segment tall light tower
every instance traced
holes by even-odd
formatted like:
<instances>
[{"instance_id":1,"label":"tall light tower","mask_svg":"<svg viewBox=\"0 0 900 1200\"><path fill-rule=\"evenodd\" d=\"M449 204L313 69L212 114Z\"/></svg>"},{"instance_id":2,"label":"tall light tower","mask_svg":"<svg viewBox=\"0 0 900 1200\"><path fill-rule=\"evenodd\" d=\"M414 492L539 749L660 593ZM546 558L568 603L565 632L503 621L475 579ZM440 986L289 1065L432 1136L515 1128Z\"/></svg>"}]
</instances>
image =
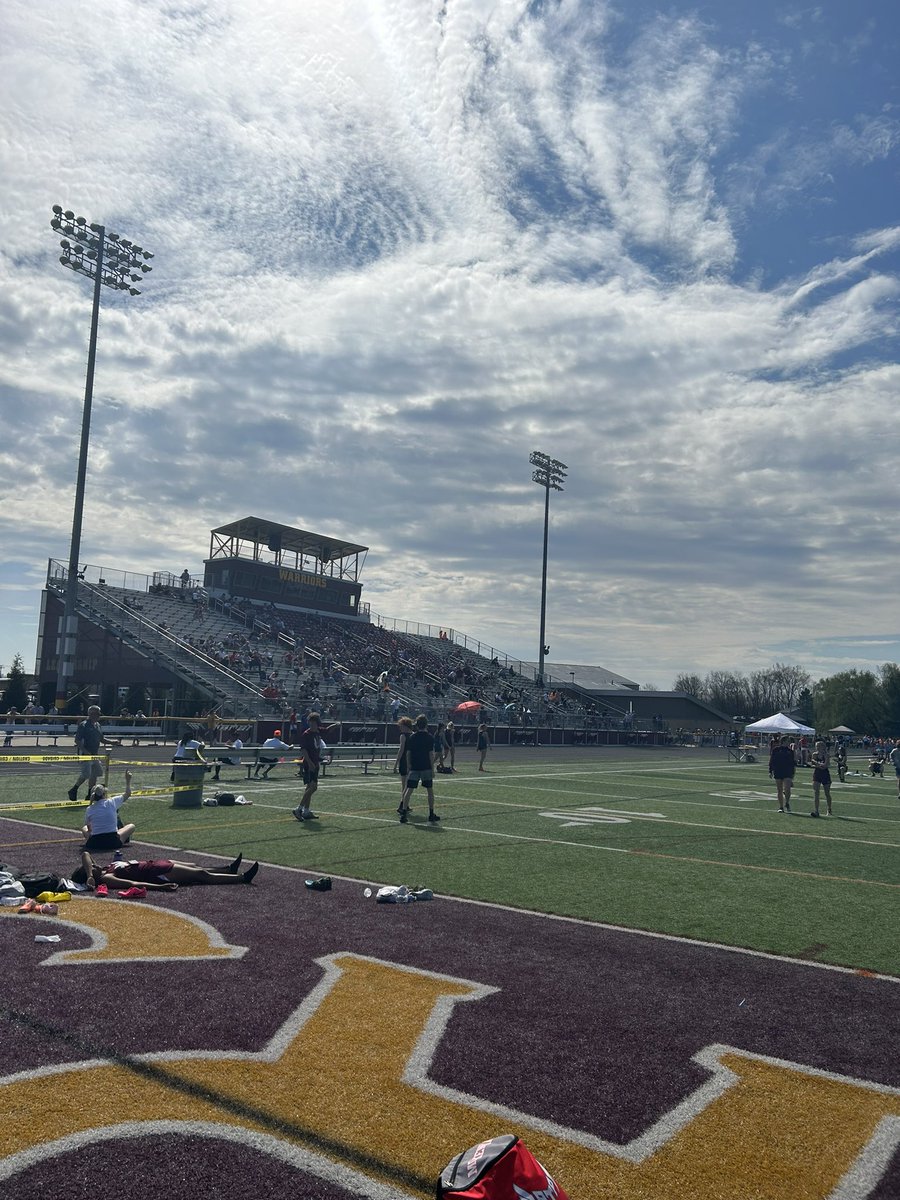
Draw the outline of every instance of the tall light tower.
<instances>
[{"instance_id":1,"label":"tall light tower","mask_svg":"<svg viewBox=\"0 0 900 1200\"><path fill-rule=\"evenodd\" d=\"M97 224L89 224L85 218L54 204L51 228L62 235L60 263L94 281L93 300L80 447L64 611L58 660L56 706L61 710L65 705L74 667L77 631L76 601L93 386L101 290L102 285L137 296L141 292L133 285L152 269L145 261L153 257L151 253Z\"/></svg>"},{"instance_id":2,"label":"tall light tower","mask_svg":"<svg viewBox=\"0 0 900 1200\"><path fill-rule=\"evenodd\" d=\"M529 462L535 469L532 476L534 482L545 488L542 576L538 678L541 687L544 682L544 659L550 648L545 644L546 604L550 489L563 492L562 484L566 478L568 469L566 465L540 452L532 452Z\"/></svg>"}]
</instances>

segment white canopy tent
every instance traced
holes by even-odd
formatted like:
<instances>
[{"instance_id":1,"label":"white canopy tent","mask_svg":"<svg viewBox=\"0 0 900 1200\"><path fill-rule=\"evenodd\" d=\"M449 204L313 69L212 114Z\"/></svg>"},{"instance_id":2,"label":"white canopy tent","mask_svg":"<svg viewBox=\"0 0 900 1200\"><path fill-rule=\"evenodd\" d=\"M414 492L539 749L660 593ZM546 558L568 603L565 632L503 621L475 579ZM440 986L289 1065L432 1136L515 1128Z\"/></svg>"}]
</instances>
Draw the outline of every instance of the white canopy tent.
<instances>
[{"instance_id":1,"label":"white canopy tent","mask_svg":"<svg viewBox=\"0 0 900 1200\"><path fill-rule=\"evenodd\" d=\"M745 726L744 733L788 733L811 736L815 734L815 730L794 720L783 713L777 713L771 716Z\"/></svg>"}]
</instances>

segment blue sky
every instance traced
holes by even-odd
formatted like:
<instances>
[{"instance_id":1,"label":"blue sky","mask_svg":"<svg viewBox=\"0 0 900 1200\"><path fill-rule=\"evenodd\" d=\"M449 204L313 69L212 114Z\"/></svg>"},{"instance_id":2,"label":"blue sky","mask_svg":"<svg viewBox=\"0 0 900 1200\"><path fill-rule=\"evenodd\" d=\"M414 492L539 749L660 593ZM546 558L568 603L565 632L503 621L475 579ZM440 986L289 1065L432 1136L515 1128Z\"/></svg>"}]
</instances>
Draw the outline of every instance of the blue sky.
<instances>
[{"instance_id":1,"label":"blue sky","mask_svg":"<svg viewBox=\"0 0 900 1200\"><path fill-rule=\"evenodd\" d=\"M570 465L566 491L552 502L548 623L552 660L597 664L665 688L680 671L763 668L776 659L799 662L816 675L898 658L900 570L896 449L900 124L900 16L887 2L807 5L489 0L221 0L173 6L152 0L67 4L8 0L0 72L4 204L0 208L0 363L2 523L0 550L0 664L20 650L30 667L47 558L67 559L89 316L89 286L60 267L48 211L59 202L154 250L154 269L140 298L103 297L82 560L137 571L200 569L212 527L251 513L369 544L364 596L378 614L454 626L524 658L537 656L542 506L527 460L536 448Z\"/></svg>"}]
</instances>

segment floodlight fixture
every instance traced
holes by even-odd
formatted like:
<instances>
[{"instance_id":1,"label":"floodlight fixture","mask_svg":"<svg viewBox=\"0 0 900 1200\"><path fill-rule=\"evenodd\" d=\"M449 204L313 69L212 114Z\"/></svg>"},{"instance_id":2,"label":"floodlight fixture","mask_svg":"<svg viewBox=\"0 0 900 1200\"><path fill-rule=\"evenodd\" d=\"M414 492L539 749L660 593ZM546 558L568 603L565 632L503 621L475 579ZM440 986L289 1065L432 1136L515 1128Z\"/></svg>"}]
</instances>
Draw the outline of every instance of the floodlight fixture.
<instances>
[{"instance_id":1,"label":"floodlight fixture","mask_svg":"<svg viewBox=\"0 0 900 1200\"><path fill-rule=\"evenodd\" d=\"M549 519L549 498L551 490L562 492L568 469L565 464L539 451L533 451L528 462L535 468L532 474L532 481L545 488L541 597L538 670L537 681L541 688L544 684L544 660L550 649L545 640L546 628L546 607Z\"/></svg>"},{"instance_id":2,"label":"floodlight fixture","mask_svg":"<svg viewBox=\"0 0 900 1200\"><path fill-rule=\"evenodd\" d=\"M69 686L73 681L77 634L77 597L80 549L90 429L94 370L95 366L101 290L103 286L137 295L139 290L129 285L144 276L133 272L152 270L139 259L153 256L113 233L107 234L103 224L92 223L59 205L53 205L50 228L66 235L60 242L63 253L58 260L62 265L94 282L91 324L80 443L64 609L59 642L56 706L61 712L66 703Z\"/></svg>"}]
</instances>

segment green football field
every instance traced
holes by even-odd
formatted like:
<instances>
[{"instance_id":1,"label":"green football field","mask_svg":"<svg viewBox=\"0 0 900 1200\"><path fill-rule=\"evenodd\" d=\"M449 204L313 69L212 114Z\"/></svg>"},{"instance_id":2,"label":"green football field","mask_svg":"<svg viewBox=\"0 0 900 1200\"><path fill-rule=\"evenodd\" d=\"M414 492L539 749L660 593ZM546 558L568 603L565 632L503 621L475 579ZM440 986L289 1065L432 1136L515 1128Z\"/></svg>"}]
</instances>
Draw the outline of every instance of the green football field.
<instances>
[{"instance_id":1,"label":"green football field","mask_svg":"<svg viewBox=\"0 0 900 1200\"><path fill-rule=\"evenodd\" d=\"M834 786L834 816L813 821L811 772L798 770L791 815L778 813L765 765L728 762L724 751L568 748L497 750L489 757L487 774L478 774L472 750L460 753L457 775L436 777L438 826L427 824L424 795L414 795L410 824L398 823L399 779L386 771L365 775L350 766L330 768L315 800L319 821L297 823L290 814L302 788L291 764L278 767L268 781L246 781L244 770L224 769L220 787L252 798L252 807L177 809L168 790L169 764L148 764L152 751L124 749L111 769L110 786L122 791L125 758L135 759L135 793L122 814L137 824L136 842L170 847L257 859L371 882L428 886L441 893L900 975L900 808L895 780L854 774ZM76 771L72 763L7 762L0 767L0 815L47 825L47 866L57 870L74 867L82 809L31 807L63 800ZM0 858L15 864L15 825L6 822Z\"/></svg>"}]
</instances>

